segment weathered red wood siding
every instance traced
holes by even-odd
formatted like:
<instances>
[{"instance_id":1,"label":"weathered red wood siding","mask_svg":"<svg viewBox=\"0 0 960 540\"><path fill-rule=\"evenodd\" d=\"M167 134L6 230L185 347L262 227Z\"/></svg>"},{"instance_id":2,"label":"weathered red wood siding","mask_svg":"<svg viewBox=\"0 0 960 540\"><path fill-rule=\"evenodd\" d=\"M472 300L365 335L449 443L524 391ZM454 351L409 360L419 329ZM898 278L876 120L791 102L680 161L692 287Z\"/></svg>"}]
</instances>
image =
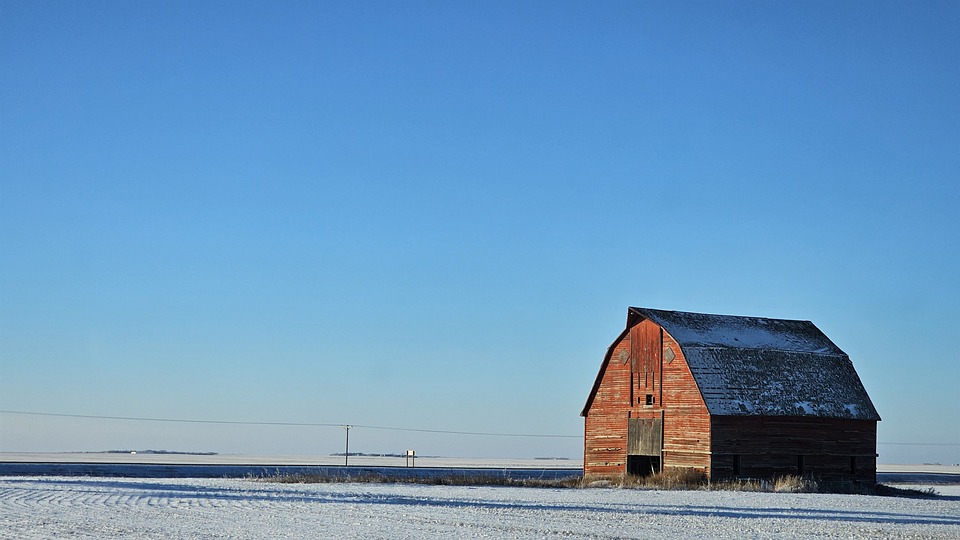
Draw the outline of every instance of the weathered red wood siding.
<instances>
[{"instance_id":1,"label":"weathered red wood siding","mask_svg":"<svg viewBox=\"0 0 960 540\"><path fill-rule=\"evenodd\" d=\"M662 347L664 351L671 350L676 357L671 361L663 363L663 394L662 405L665 410L663 462L664 467L685 467L696 468L709 475L711 462L710 416L687 362L677 342L664 330Z\"/></svg>"},{"instance_id":2,"label":"weathered red wood siding","mask_svg":"<svg viewBox=\"0 0 960 540\"><path fill-rule=\"evenodd\" d=\"M876 482L876 421L799 417L747 416L714 416L711 421L713 440L712 477L717 478L734 476L734 456L739 456L740 477L766 478L799 473L825 479L852 479ZM798 465L802 462L803 471L798 471Z\"/></svg>"},{"instance_id":3,"label":"weathered red wood siding","mask_svg":"<svg viewBox=\"0 0 960 540\"><path fill-rule=\"evenodd\" d=\"M585 418L584 459L584 476L610 476L624 473L626 464L627 422L627 411L630 406L631 397L630 378L630 341L628 336L615 345L605 364L601 366L602 377Z\"/></svg>"},{"instance_id":4,"label":"weathered red wood siding","mask_svg":"<svg viewBox=\"0 0 960 540\"><path fill-rule=\"evenodd\" d=\"M710 464L709 415L678 344L655 323L645 320L633 326L614 347L602 371L601 381L585 418L584 476L607 476L625 474L627 458L627 419L632 418L663 418L663 467L695 467L708 472ZM670 362L664 361L663 353L667 347L671 347L674 357Z\"/></svg>"}]
</instances>

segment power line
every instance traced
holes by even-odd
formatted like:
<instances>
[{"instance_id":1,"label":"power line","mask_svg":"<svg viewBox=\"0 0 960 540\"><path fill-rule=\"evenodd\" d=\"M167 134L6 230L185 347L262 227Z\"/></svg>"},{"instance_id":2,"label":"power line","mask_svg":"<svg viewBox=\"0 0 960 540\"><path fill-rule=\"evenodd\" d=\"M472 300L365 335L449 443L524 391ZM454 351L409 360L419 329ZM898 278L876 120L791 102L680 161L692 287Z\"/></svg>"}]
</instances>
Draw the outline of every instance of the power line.
<instances>
[{"instance_id":1,"label":"power line","mask_svg":"<svg viewBox=\"0 0 960 540\"><path fill-rule=\"evenodd\" d=\"M94 419L132 421L231 425L288 426L311 427L345 427L348 423L322 423L288 422L244 421L188 419L138 417L52 413L25 411L0 410L0 413L52 417ZM430 429L348 424L353 428L441 434L480 436L545 438L580 438L580 435L534 434L512 433L478 432Z\"/></svg>"},{"instance_id":2,"label":"power line","mask_svg":"<svg viewBox=\"0 0 960 540\"><path fill-rule=\"evenodd\" d=\"M276 422L236 421L218 420L178 419L164 418L134 417L99 415L92 415L20 411L6 410L0 410L0 413L52 417L96 419L158 422L181 423L212 424L242 425L298 426L329 427L338 427L344 424L310 423Z\"/></svg>"},{"instance_id":3,"label":"power line","mask_svg":"<svg viewBox=\"0 0 960 540\"><path fill-rule=\"evenodd\" d=\"M134 421L201 424L238 425L281 426L308 427L345 427L348 423L319 423L295 422L210 420L202 419L186 419L92 415L5 410L0 410L1 414L13 414L52 417ZM349 424L352 428L409 432L477 436L516 437L543 438L581 438L581 435L479 432L448 430ZM930 443L908 442L890 442L878 441L877 445L908 446L935 446L958 447L960 443Z\"/></svg>"}]
</instances>

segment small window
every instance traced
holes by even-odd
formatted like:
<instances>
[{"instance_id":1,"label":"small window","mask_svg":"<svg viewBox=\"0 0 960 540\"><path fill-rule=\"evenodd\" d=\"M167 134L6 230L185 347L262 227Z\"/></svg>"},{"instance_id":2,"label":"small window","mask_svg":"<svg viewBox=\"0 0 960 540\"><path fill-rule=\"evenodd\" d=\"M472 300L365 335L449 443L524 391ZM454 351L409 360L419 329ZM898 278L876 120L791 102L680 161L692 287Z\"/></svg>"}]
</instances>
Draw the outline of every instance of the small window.
<instances>
[{"instance_id":1,"label":"small window","mask_svg":"<svg viewBox=\"0 0 960 540\"><path fill-rule=\"evenodd\" d=\"M796 464L797 474L801 476L805 473L805 469L804 456L802 455L797 455Z\"/></svg>"},{"instance_id":2,"label":"small window","mask_svg":"<svg viewBox=\"0 0 960 540\"><path fill-rule=\"evenodd\" d=\"M733 476L741 476L741 455L733 455Z\"/></svg>"},{"instance_id":3,"label":"small window","mask_svg":"<svg viewBox=\"0 0 960 540\"><path fill-rule=\"evenodd\" d=\"M851 456L849 462L849 472L852 476L856 474L857 467L856 458L855 456Z\"/></svg>"},{"instance_id":4,"label":"small window","mask_svg":"<svg viewBox=\"0 0 960 540\"><path fill-rule=\"evenodd\" d=\"M654 398L653 394L646 394L645 401L645 405L653 405L654 403Z\"/></svg>"}]
</instances>

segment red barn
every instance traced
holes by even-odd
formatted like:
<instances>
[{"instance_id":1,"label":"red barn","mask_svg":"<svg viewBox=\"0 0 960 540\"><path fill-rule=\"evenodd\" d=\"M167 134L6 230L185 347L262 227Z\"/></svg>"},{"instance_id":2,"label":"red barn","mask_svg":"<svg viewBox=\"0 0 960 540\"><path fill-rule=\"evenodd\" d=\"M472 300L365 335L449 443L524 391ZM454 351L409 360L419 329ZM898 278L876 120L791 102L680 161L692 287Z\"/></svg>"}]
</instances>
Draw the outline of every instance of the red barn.
<instances>
[{"instance_id":1,"label":"red barn","mask_svg":"<svg viewBox=\"0 0 960 540\"><path fill-rule=\"evenodd\" d=\"M584 476L593 477L648 473L669 468L696 468L709 478L738 477L767 478L790 474L810 475L825 479L876 480L876 427L880 419L848 356L811 322L803 321L703 314L630 307L626 327L608 349L581 415L585 418Z\"/></svg>"}]
</instances>

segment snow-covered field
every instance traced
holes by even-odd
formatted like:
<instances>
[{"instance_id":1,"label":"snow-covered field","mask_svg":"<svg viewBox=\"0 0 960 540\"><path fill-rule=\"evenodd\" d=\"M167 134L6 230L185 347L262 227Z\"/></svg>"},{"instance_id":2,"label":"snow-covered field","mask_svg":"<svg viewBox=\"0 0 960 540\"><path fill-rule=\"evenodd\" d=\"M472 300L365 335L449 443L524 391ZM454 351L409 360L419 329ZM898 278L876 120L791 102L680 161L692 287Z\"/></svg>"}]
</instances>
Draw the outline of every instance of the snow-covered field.
<instances>
[{"instance_id":1,"label":"snow-covered field","mask_svg":"<svg viewBox=\"0 0 960 540\"><path fill-rule=\"evenodd\" d=\"M945 496L933 500L843 495L681 491L643 491L619 489L561 489L427 486L404 484L273 484L241 479L127 479L84 477L0 477L0 538L20 539L59 538L208 538L422 538L449 537L538 538L559 536L581 538L688 538L692 537L763 538L960 538L960 487L955 484L936 488Z\"/></svg>"}]
</instances>

